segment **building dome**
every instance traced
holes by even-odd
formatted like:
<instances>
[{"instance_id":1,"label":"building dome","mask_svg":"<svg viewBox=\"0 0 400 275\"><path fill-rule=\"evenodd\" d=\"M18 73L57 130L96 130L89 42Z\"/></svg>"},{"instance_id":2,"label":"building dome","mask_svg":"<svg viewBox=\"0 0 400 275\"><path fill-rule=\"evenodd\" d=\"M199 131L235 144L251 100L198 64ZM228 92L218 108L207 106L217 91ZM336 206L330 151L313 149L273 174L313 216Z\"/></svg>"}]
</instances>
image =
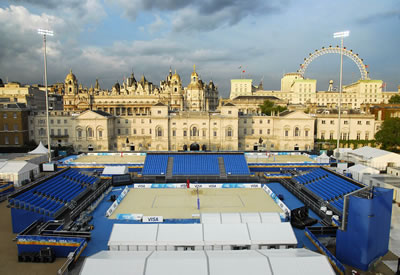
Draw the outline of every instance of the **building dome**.
<instances>
[{"instance_id":1,"label":"building dome","mask_svg":"<svg viewBox=\"0 0 400 275\"><path fill-rule=\"evenodd\" d=\"M179 74L176 73L176 70L175 72L172 76L171 78L171 82L175 83L173 82L177 81L179 84L181 82L181 78L180 78Z\"/></svg>"},{"instance_id":2,"label":"building dome","mask_svg":"<svg viewBox=\"0 0 400 275\"><path fill-rule=\"evenodd\" d=\"M71 69L69 74L66 76L65 81L67 84L70 80L72 83L75 83L77 80L76 76L72 73L72 69Z\"/></svg>"}]
</instances>

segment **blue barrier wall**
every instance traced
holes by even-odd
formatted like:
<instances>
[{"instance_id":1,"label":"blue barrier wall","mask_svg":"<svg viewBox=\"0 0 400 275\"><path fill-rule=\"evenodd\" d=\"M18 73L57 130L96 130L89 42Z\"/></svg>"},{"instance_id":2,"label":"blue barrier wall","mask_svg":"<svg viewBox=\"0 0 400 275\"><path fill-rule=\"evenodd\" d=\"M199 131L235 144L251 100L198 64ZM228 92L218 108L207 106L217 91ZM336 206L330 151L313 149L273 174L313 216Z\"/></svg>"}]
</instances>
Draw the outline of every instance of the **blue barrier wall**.
<instances>
[{"instance_id":1,"label":"blue barrier wall","mask_svg":"<svg viewBox=\"0 0 400 275\"><path fill-rule=\"evenodd\" d=\"M41 248L51 247L55 253L56 257L67 257L69 253L84 249L86 246L86 240L82 238L55 237L45 236L36 236L24 235L22 236L17 236L17 243L18 253L31 252L39 252Z\"/></svg>"},{"instance_id":2,"label":"blue barrier wall","mask_svg":"<svg viewBox=\"0 0 400 275\"><path fill-rule=\"evenodd\" d=\"M42 215L38 213L21 209L11 208L11 212L12 224L13 233L18 233L22 231L26 228L31 224L37 220L47 221L48 220L52 220L55 218L51 217Z\"/></svg>"},{"instance_id":3,"label":"blue barrier wall","mask_svg":"<svg viewBox=\"0 0 400 275\"><path fill-rule=\"evenodd\" d=\"M392 206L393 190L375 187L373 193L373 198L369 199L350 196L349 200L348 221L346 231L338 230L336 242L336 255L339 260L344 263L358 268L363 270L367 270L370 263L379 257L385 255L388 251Z\"/></svg>"}]
</instances>

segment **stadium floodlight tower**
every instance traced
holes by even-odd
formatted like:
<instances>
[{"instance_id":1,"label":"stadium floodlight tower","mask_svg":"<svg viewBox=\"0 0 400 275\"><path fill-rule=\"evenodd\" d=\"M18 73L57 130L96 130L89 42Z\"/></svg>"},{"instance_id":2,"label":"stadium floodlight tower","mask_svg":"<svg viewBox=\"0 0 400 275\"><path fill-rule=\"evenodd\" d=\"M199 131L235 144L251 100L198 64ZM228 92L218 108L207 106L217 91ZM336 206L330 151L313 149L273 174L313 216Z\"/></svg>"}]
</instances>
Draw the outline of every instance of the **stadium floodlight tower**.
<instances>
[{"instance_id":1,"label":"stadium floodlight tower","mask_svg":"<svg viewBox=\"0 0 400 275\"><path fill-rule=\"evenodd\" d=\"M48 159L50 163L51 161L51 151L50 136L49 117L49 106L48 93L47 74L47 68L46 49L46 36L52 36L54 35L53 31L42 29L38 29L38 34L43 35L44 51L44 77L45 87L46 107L46 111L47 129L47 133L48 153Z\"/></svg>"},{"instance_id":2,"label":"stadium floodlight tower","mask_svg":"<svg viewBox=\"0 0 400 275\"><path fill-rule=\"evenodd\" d=\"M344 38L349 36L350 32L351 31L343 31L341 32L337 32L333 34L334 39L335 38L340 38L341 40L341 44L340 59L341 57L340 66L340 72L339 91L338 112L338 121L337 142L337 150L336 155L337 161L340 155L339 150L340 146L341 124L341 111L342 91L342 86L343 66L343 42Z\"/></svg>"}]
</instances>

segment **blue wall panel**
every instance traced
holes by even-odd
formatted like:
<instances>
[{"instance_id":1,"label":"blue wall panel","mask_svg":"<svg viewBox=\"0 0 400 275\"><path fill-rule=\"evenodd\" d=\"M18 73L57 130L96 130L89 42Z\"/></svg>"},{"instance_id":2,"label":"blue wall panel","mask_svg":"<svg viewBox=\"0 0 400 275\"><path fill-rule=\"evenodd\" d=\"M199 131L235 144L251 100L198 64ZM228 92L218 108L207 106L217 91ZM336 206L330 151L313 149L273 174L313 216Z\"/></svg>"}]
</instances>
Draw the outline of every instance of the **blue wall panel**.
<instances>
[{"instance_id":1,"label":"blue wall panel","mask_svg":"<svg viewBox=\"0 0 400 275\"><path fill-rule=\"evenodd\" d=\"M348 221L346 231L338 230L336 242L336 255L338 259L344 263L364 270L368 269L369 264L377 258L384 255L388 252L388 247L390 230L393 190L381 188L374 188L373 197L372 199L361 198L352 196L349 198L348 215Z\"/></svg>"}]
</instances>

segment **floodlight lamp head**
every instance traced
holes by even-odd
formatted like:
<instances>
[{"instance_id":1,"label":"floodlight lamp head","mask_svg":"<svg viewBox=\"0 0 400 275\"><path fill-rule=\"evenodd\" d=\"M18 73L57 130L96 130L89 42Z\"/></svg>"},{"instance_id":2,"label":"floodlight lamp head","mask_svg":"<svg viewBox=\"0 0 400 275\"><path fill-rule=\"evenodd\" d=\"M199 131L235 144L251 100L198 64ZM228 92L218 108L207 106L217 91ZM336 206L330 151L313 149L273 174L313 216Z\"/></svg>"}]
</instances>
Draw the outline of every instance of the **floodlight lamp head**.
<instances>
[{"instance_id":1,"label":"floodlight lamp head","mask_svg":"<svg viewBox=\"0 0 400 275\"><path fill-rule=\"evenodd\" d=\"M53 36L54 35L53 31L49 30L41 29L39 29L37 30L38 34L50 36Z\"/></svg>"},{"instance_id":2,"label":"floodlight lamp head","mask_svg":"<svg viewBox=\"0 0 400 275\"><path fill-rule=\"evenodd\" d=\"M334 38L341 38L348 37L350 33L350 31L343 31L341 32L337 32L333 34Z\"/></svg>"}]
</instances>

